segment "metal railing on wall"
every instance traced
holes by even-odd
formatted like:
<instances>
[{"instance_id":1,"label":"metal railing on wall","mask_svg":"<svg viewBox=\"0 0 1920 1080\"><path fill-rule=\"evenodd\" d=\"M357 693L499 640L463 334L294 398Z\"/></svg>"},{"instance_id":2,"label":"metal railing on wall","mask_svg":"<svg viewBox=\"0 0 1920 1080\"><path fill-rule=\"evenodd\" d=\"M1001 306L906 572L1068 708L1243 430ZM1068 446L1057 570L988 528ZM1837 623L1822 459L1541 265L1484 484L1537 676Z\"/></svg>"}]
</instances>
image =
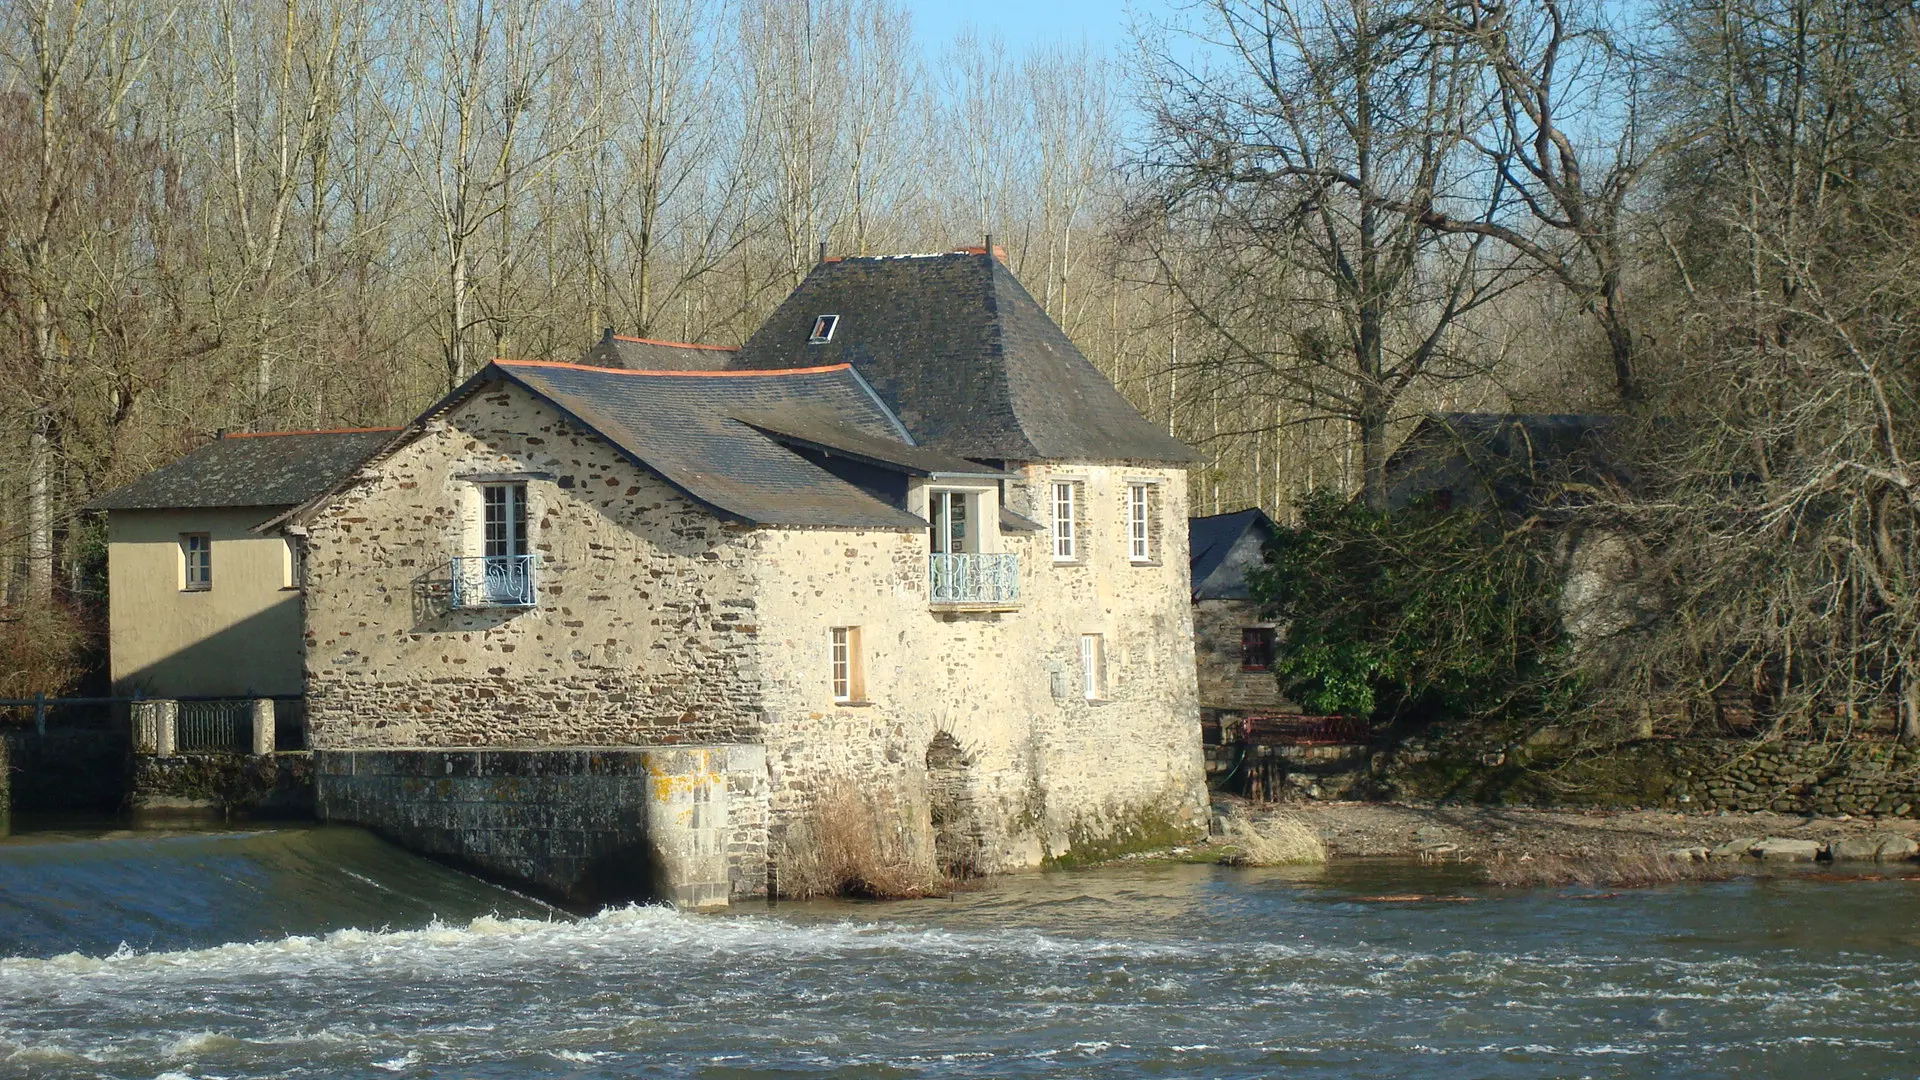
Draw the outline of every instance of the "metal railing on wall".
<instances>
[{"instance_id":1,"label":"metal railing on wall","mask_svg":"<svg viewBox=\"0 0 1920 1080\"><path fill-rule=\"evenodd\" d=\"M160 756L179 754L262 754L305 749L305 698L194 698L166 699L135 696L0 699L0 731L32 732L37 737L65 736L90 731L110 731L125 739L130 732L135 753Z\"/></svg>"},{"instance_id":2,"label":"metal railing on wall","mask_svg":"<svg viewBox=\"0 0 1920 1080\"><path fill-rule=\"evenodd\" d=\"M254 738L253 701L239 700L180 700L176 723L175 750L181 753L244 753L252 748Z\"/></svg>"},{"instance_id":3,"label":"metal railing on wall","mask_svg":"<svg viewBox=\"0 0 1920 1080\"><path fill-rule=\"evenodd\" d=\"M930 602L934 604L1018 604L1020 597L1019 555L1008 553L934 553L929 556Z\"/></svg>"}]
</instances>

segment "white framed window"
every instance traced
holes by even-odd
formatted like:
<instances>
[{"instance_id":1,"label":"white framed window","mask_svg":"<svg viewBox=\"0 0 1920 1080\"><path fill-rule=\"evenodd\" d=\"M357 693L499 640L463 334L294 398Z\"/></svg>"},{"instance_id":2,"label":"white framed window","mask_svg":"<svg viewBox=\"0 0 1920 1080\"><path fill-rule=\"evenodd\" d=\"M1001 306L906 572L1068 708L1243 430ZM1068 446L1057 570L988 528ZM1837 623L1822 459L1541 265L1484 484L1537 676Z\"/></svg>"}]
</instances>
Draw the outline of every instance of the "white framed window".
<instances>
[{"instance_id":1,"label":"white framed window","mask_svg":"<svg viewBox=\"0 0 1920 1080\"><path fill-rule=\"evenodd\" d=\"M1079 649L1084 698L1090 701L1101 700L1104 696L1105 664L1103 634L1081 634Z\"/></svg>"},{"instance_id":2,"label":"white framed window","mask_svg":"<svg viewBox=\"0 0 1920 1080\"><path fill-rule=\"evenodd\" d=\"M493 558L525 556L530 553L528 539L527 487L525 483L502 483L482 485L483 523L483 555Z\"/></svg>"},{"instance_id":3,"label":"white framed window","mask_svg":"<svg viewBox=\"0 0 1920 1080\"><path fill-rule=\"evenodd\" d=\"M817 316L809 337L809 344L822 344L830 342L837 327L839 316L829 314Z\"/></svg>"},{"instance_id":4,"label":"white framed window","mask_svg":"<svg viewBox=\"0 0 1920 1080\"><path fill-rule=\"evenodd\" d=\"M182 556L182 591L209 591L212 586L211 536L207 533L182 533L180 537L180 548Z\"/></svg>"},{"instance_id":5,"label":"white framed window","mask_svg":"<svg viewBox=\"0 0 1920 1080\"><path fill-rule=\"evenodd\" d=\"M1080 515L1080 483L1067 481L1057 481L1052 484L1052 519L1053 557L1055 562L1072 562L1081 558L1078 530Z\"/></svg>"},{"instance_id":6,"label":"white framed window","mask_svg":"<svg viewBox=\"0 0 1920 1080\"><path fill-rule=\"evenodd\" d=\"M976 551L978 547L973 511L974 493L959 491L933 491L929 493L930 549L937 554L957 554Z\"/></svg>"},{"instance_id":7,"label":"white framed window","mask_svg":"<svg viewBox=\"0 0 1920 1080\"><path fill-rule=\"evenodd\" d=\"M853 703L864 699L864 686L859 627L835 627L830 629L830 673L833 699L837 703Z\"/></svg>"},{"instance_id":8,"label":"white framed window","mask_svg":"<svg viewBox=\"0 0 1920 1080\"><path fill-rule=\"evenodd\" d=\"M1127 511L1130 561L1137 563L1152 562L1156 555L1154 542L1154 485L1146 483L1129 483L1127 494Z\"/></svg>"}]
</instances>

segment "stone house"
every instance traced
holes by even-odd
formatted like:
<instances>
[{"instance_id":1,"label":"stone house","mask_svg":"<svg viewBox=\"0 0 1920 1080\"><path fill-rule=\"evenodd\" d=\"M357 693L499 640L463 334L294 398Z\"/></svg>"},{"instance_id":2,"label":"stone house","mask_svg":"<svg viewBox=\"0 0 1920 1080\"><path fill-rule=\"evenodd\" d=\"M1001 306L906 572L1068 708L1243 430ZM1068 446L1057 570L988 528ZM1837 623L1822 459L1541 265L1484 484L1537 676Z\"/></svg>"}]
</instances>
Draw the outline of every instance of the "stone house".
<instances>
[{"instance_id":1,"label":"stone house","mask_svg":"<svg viewBox=\"0 0 1920 1080\"><path fill-rule=\"evenodd\" d=\"M994 256L974 252L822 261L740 351L605 338L586 364L495 361L417 419L356 474L272 523L304 549L306 690L322 814L375 826L411 844L568 897L593 898L644 861L653 893L700 905L767 891L826 794L855 795L921 859L983 872L1204 831L1207 811L1199 740L1185 522L1187 449L1147 422L1081 354Z\"/></svg>"},{"instance_id":2,"label":"stone house","mask_svg":"<svg viewBox=\"0 0 1920 1080\"><path fill-rule=\"evenodd\" d=\"M303 692L301 596L297 552L285 537L255 532L255 527L321 494L352 473L399 430L382 429L225 435L92 501L87 509L105 514L107 528L109 649L114 694L166 698L298 698Z\"/></svg>"},{"instance_id":3,"label":"stone house","mask_svg":"<svg viewBox=\"0 0 1920 1080\"><path fill-rule=\"evenodd\" d=\"M1296 713L1300 710L1281 696L1272 667L1279 644L1277 627L1253 597L1245 574L1262 563L1276 532L1273 521L1258 508L1192 519L1188 522L1198 693L1203 726L1213 743L1221 742L1221 727L1250 713Z\"/></svg>"}]
</instances>

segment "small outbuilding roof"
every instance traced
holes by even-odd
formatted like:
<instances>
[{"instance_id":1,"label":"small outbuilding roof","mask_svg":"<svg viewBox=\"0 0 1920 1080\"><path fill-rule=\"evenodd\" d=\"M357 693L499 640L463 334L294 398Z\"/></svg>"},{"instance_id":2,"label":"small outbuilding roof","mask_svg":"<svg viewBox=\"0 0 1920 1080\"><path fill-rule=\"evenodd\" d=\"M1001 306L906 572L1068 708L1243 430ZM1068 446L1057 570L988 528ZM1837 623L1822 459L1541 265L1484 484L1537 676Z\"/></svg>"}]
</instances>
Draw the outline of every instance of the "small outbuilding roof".
<instances>
[{"instance_id":1,"label":"small outbuilding roof","mask_svg":"<svg viewBox=\"0 0 1920 1080\"><path fill-rule=\"evenodd\" d=\"M423 418L442 412L493 383L508 382L524 388L698 502L724 516L752 524L908 529L925 529L927 523L806 460L766 432L735 417L745 414L779 426L805 427L823 414L836 417L843 442L855 439L897 447L896 456L906 456L913 449L901 440L897 422L848 364L774 372L655 372L599 368L564 363L495 361Z\"/></svg>"},{"instance_id":2,"label":"small outbuilding roof","mask_svg":"<svg viewBox=\"0 0 1920 1080\"><path fill-rule=\"evenodd\" d=\"M725 369L736 358L738 350L728 346L688 343L616 335L611 328L606 328L601 339L586 351L580 362L585 366L663 371L696 371Z\"/></svg>"},{"instance_id":3,"label":"small outbuilding roof","mask_svg":"<svg viewBox=\"0 0 1920 1080\"><path fill-rule=\"evenodd\" d=\"M1188 462L1199 456L1146 419L1077 348L999 259L981 249L943 254L829 259L819 264L742 348L733 366L740 369L800 368L850 362L901 420L916 444L966 458L1006 461L1050 460Z\"/></svg>"},{"instance_id":4,"label":"small outbuilding roof","mask_svg":"<svg viewBox=\"0 0 1920 1080\"><path fill-rule=\"evenodd\" d=\"M329 490L351 474L394 437L398 427L317 431L228 434L89 502L88 510L139 510L282 507L299 505Z\"/></svg>"},{"instance_id":5,"label":"small outbuilding roof","mask_svg":"<svg viewBox=\"0 0 1920 1080\"><path fill-rule=\"evenodd\" d=\"M1628 486L1632 477L1613 449L1622 418L1604 414L1545 414L1442 412L1426 415L1389 458L1386 467L1390 506L1402 507L1422 497L1442 492L1457 505L1490 503L1512 510L1524 510L1560 500L1565 485Z\"/></svg>"},{"instance_id":6,"label":"small outbuilding roof","mask_svg":"<svg viewBox=\"0 0 1920 1080\"><path fill-rule=\"evenodd\" d=\"M1251 599L1251 593L1245 578L1247 569L1263 564L1267 544L1273 540L1277 530L1270 518L1259 508L1230 513L1189 519L1190 574L1194 599Z\"/></svg>"}]
</instances>

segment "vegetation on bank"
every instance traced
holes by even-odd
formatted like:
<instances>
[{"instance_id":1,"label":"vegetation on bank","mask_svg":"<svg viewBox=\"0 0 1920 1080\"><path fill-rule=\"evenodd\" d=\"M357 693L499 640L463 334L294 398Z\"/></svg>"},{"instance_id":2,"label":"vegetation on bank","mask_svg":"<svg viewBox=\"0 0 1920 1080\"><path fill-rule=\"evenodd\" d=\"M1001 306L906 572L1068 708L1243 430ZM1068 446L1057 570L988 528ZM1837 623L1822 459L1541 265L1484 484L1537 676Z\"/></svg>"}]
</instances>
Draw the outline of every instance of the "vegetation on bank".
<instances>
[{"instance_id":1,"label":"vegetation on bank","mask_svg":"<svg viewBox=\"0 0 1920 1080\"><path fill-rule=\"evenodd\" d=\"M1535 518L1509 524L1495 516L1456 510L1430 499L1393 514L1319 492L1301 501L1297 523L1281 529L1266 566L1248 573L1250 588L1285 626L1285 644L1273 661L1283 692L1311 713L1368 716L1381 725L1412 716L1426 721L1556 713L1565 709L1577 685L1563 662L1566 649L1557 603L1559 588L1550 559L1551 537Z\"/></svg>"}]
</instances>

